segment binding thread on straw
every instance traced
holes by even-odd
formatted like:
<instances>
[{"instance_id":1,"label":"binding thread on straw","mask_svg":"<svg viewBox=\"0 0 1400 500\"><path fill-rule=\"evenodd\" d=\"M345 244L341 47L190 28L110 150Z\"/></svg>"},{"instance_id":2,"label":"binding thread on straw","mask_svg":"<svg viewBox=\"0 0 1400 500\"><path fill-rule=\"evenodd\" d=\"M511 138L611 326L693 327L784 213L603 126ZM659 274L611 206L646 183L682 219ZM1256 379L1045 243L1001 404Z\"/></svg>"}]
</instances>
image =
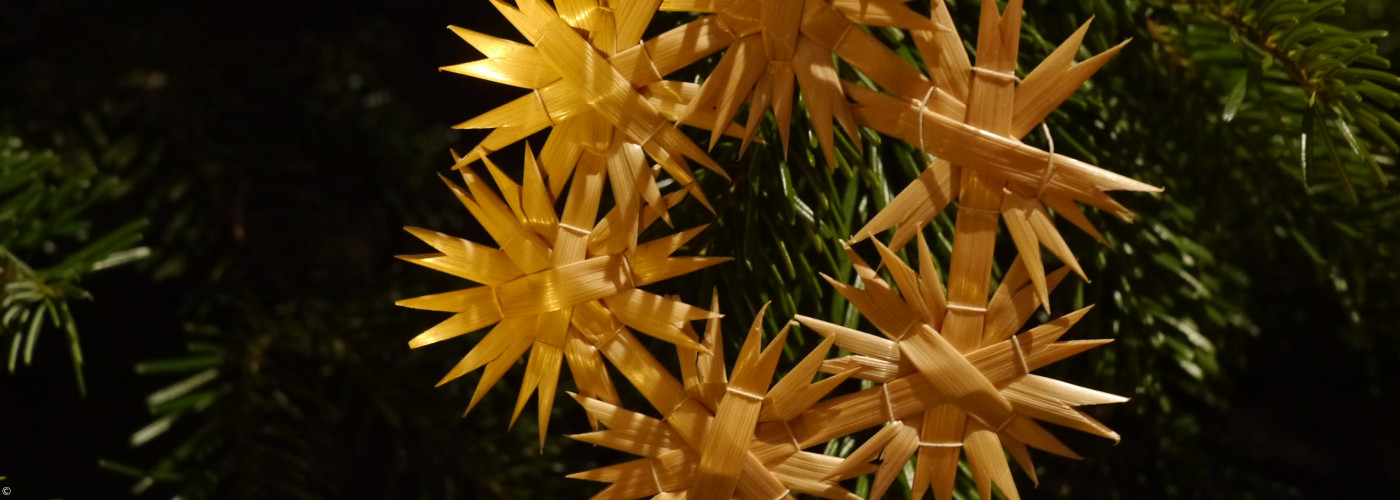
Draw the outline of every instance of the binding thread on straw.
<instances>
[{"instance_id":1,"label":"binding thread on straw","mask_svg":"<svg viewBox=\"0 0 1400 500\"><path fill-rule=\"evenodd\" d=\"M886 411L888 421L892 422L897 421L894 411L888 384L881 384L882 393L883 395L884 407Z\"/></svg>"},{"instance_id":2,"label":"binding thread on straw","mask_svg":"<svg viewBox=\"0 0 1400 500\"><path fill-rule=\"evenodd\" d=\"M726 390L727 393L736 395L749 401L760 402L764 399L763 396L749 392L738 387L731 385Z\"/></svg>"},{"instance_id":3,"label":"binding thread on straw","mask_svg":"<svg viewBox=\"0 0 1400 500\"><path fill-rule=\"evenodd\" d=\"M786 432L788 436L790 441L794 447L795 451L801 451L802 447L796 436L793 432L790 426L788 421L784 420L785 421L781 421L783 428Z\"/></svg>"},{"instance_id":4,"label":"binding thread on straw","mask_svg":"<svg viewBox=\"0 0 1400 500\"><path fill-rule=\"evenodd\" d=\"M1041 127L1048 143L1049 158L1038 187L1036 195L1036 198L1040 198L1043 194L1056 168L1055 157L1055 148L1054 141L1047 124L1042 122Z\"/></svg>"},{"instance_id":5,"label":"binding thread on straw","mask_svg":"<svg viewBox=\"0 0 1400 500\"><path fill-rule=\"evenodd\" d=\"M1001 82L1009 82L1017 84L1021 83L1023 80L1012 72L1001 72L987 68L973 66L972 70L975 75L985 76Z\"/></svg>"},{"instance_id":6,"label":"binding thread on straw","mask_svg":"<svg viewBox=\"0 0 1400 500\"><path fill-rule=\"evenodd\" d=\"M937 87L931 84L925 95L921 101L916 115L917 123L917 131L919 142L919 152L925 152L924 133L924 123L923 114L927 107L928 102Z\"/></svg>"},{"instance_id":7,"label":"binding thread on straw","mask_svg":"<svg viewBox=\"0 0 1400 500\"><path fill-rule=\"evenodd\" d=\"M626 280L626 289L632 289L636 288L633 272L628 257L624 254L619 254L622 263L623 273L622 273Z\"/></svg>"},{"instance_id":8,"label":"binding thread on straw","mask_svg":"<svg viewBox=\"0 0 1400 500\"><path fill-rule=\"evenodd\" d=\"M558 225L559 228L576 236L591 236L592 231L561 222Z\"/></svg>"},{"instance_id":9,"label":"binding thread on straw","mask_svg":"<svg viewBox=\"0 0 1400 500\"><path fill-rule=\"evenodd\" d=\"M953 310L961 312L968 312L978 314L984 314L988 309L984 306L976 306L964 304L956 302L950 302L946 305L949 310Z\"/></svg>"},{"instance_id":10,"label":"binding thread on straw","mask_svg":"<svg viewBox=\"0 0 1400 500\"><path fill-rule=\"evenodd\" d=\"M1023 375L1029 375L1030 371L1023 349L1020 344L1020 342L1015 339L1011 339L1013 350L1020 367Z\"/></svg>"},{"instance_id":11,"label":"binding thread on straw","mask_svg":"<svg viewBox=\"0 0 1400 500\"><path fill-rule=\"evenodd\" d=\"M963 443L959 442L927 442L921 441L917 444L921 447L950 448L959 448L963 446Z\"/></svg>"}]
</instances>

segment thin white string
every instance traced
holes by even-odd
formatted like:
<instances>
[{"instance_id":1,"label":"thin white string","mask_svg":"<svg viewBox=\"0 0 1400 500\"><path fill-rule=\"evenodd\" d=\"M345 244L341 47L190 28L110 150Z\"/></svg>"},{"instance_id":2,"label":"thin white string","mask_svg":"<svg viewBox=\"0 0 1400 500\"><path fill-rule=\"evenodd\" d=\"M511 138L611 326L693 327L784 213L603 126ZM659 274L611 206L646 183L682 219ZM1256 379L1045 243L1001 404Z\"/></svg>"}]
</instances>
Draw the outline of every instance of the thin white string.
<instances>
[{"instance_id":1,"label":"thin white string","mask_svg":"<svg viewBox=\"0 0 1400 500\"><path fill-rule=\"evenodd\" d=\"M631 289L636 288L632 269L628 257L624 254L619 254L619 256L622 260L623 274L627 281L627 289Z\"/></svg>"},{"instance_id":2,"label":"thin white string","mask_svg":"<svg viewBox=\"0 0 1400 500\"><path fill-rule=\"evenodd\" d=\"M575 226L565 223L561 222L558 227L576 236L587 236L591 235L592 231Z\"/></svg>"},{"instance_id":3,"label":"thin white string","mask_svg":"<svg viewBox=\"0 0 1400 500\"><path fill-rule=\"evenodd\" d=\"M946 305L948 309L964 312L981 313L985 313L988 309L983 306L973 306L955 302L950 302Z\"/></svg>"},{"instance_id":4,"label":"thin white string","mask_svg":"<svg viewBox=\"0 0 1400 500\"><path fill-rule=\"evenodd\" d=\"M1020 365L1023 375L1029 375L1030 370L1022 348L1019 341L1013 338L1011 342L1015 356Z\"/></svg>"},{"instance_id":5,"label":"thin white string","mask_svg":"<svg viewBox=\"0 0 1400 500\"><path fill-rule=\"evenodd\" d=\"M731 393L750 401L758 402L764 400L763 396L746 391L738 387L730 385L726 390L727 393Z\"/></svg>"},{"instance_id":6,"label":"thin white string","mask_svg":"<svg viewBox=\"0 0 1400 500\"><path fill-rule=\"evenodd\" d=\"M885 407L888 419L888 421L893 422L897 420L893 409L892 400L889 390L888 384L881 384L882 391L884 398Z\"/></svg>"},{"instance_id":7,"label":"thin white string","mask_svg":"<svg viewBox=\"0 0 1400 500\"><path fill-rule=\"evenodd\" d=\"M793 446L796 450L800 451L802 448L799 441L798 441L789 424L789 421L781 421L783 427L786 431L791 442Z\"/></svg>"},{"instance_id":8,"label":"thin white string","mask_svg":"<svg viewBox=\"0 0 1400 500\"><path fill-rule=\"evenodd\" d=\"M921 101L916 115L918 139L919 139L919 152L926 153L924 141L924 121L923 114L927 107L927 103L936 89L936 86L931 85Z\"/></svg>"},{"instance_id":9,"label":"thin white string","mask_svg":"<svg viewBox=\"0 0 1400 500\"><path fill-rule=\"evenodd\" d=\"M1049 158L1038 187L1036 197L1040 198L1043 194L1056 168L1055 157L1055 147L1053 138L1047 124L1042 122L1041 126L1044 134L1047 140L1049 152Z\"/></svg>"},{"instance_id":10,"label":"thin white string","mask_svg":"<svg viewBox=\"0 0 1400 500\"><path fill-rule=\"evenodd\" d=\"M920 441L919 444L920 447L930 447L951 448L955 448L962 447L963 443L959 442L926 442Z\"/></svg>"},{"instance_id":11,"label":"thin white string","mask_svg":"<svg viewBox=\"0 0 1400 500\"><path fill-rule=\"evenodd\" d=\"M1022 79L1011 72L1002 72L993 70L986 68L973 66L972 70L975 74L990 77L1005 82L1021 83Z\"/></svg>"}]
</instances>

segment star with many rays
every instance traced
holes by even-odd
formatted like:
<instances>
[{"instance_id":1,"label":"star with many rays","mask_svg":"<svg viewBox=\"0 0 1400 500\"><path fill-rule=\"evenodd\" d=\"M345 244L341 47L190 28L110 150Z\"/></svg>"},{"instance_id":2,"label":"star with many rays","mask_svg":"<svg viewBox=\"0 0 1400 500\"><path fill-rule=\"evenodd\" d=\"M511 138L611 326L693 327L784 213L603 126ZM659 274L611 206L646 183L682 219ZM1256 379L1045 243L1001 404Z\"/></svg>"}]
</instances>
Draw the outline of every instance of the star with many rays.
<instances>
[{"instance_id":1,"label":"star with many rays","mask_svg":"<svg viewBox=\"0 0 1400 500\"><path fill-rule=\"evenodd\" d=\"M498 195L470 166L461 169L465 188L443 178L450 189L499 246L494 247L420 228L408 228L409 232L434 248L438 252L400 258L480 284L460 290L397 301L398 306L453 313L451 317L413 338L408 345L415 348L449 339L494 325L438 385L480 368L486 368L469 405L468 412L526 351L531 353L511 423L537 388L539 392L540 439L543 443L562 361L567 361L581 393L616 403L616 392L603 367L599 349L626 326L677 345L700 349L693 334L688 334L684 323L710 316L705 310L643 291L639 287L724 262L729 258L707 257L676 258L669 256L702 230L704 226L636 245L625 228L627 216L616 207L600 220L597 216L605 177L602 165L585 164L575 173L561 215L555 213L556 197L545 187L544 172L527 146L522 183L518 184L489 159L482 158L502 195ZM658 219L661 213L649 209L637 222L644 229ZM669 194L673 203L683 192Z\"/></svg>"},{"instance_id":2,"label":"star with many rays","mask_svg":"<svg viewBox=\"0 0 1400 500\"><path fill-rule=\"evenodd\" d=\"M991 484L996 484L1009 499L1018 497L1002 447L1034 478L1028 446L1064 456L1078 457L1037 423L1037 419L1117 440L1119 435L1074 408L1079 405L1124 402L1123 398L1032 374L1044 361L1031 361L1040 351L1035 345L1012 337L1037 309L1037 299L1022 259L1012 264L989 303L979 345L990 346L1012 340L1010 353L991 362L974 363L980 352L961 353L939 333L951 306L923 235L918 236L918 272L903 262L884 244L873 242L899 291L848 248L848 253L865 289L827 280L881 332L884 338L800 315L797 319L855 354L823 362L822 372L852 374L856 378L885 383L914 374L923 374L930 387L948 403L929 406L919 414L894 418L831 473L838 478L878 457L884 458L874 480L870 498L879 498L903 469L906 462L918 452L913 483L916 497L932 486L938 499L950 498L960 452L965 452L983 498L989 498ZM1067 275L1067 267L1049 275L1052 289ZM1088 309L1068 314L1060 323L1077 321ZM1102 345L1103 341L1080 345Z\"/></svg>"},{"instance_id":3,"label":"star with many rays","mask_svg":"<svg viewBox=\"0 0 1400 500\"><path fill-rule=\"evenodd\" d=\"M733 40L683 116L704 111L712 116L711 131L723 131L742 104L750 104L741 151L748 146L765 111L772 108L784 148L787 152L795 82L799 84L814 131L829 167L835 169L833 118L839 122L859 148L860 137L832 57L835 53L879 83L905 87L927 87L928 82L913 68L887 50L860 24L930 30L936 29L935 24L902 5L908 0L730 0L682 0L662 2L661 9L710 14L696 22L716 22ZM719 139L720 133L712 133L711 146Z\"/></svg>"},{"instance_id":4,"label":"star with many rays","mask_svg":"<svg viewBox=\"0 0 1400 500\"><path fill-rule=\"evenodd\" d=\"M1076 202L1083 203L1129 218L1131 213L1103 192L1113 190L1156 192L1160 189L1051 152L1036 164L1022 164L1014 171L988 167L987 152L948 143L948 132L983 134L1016 145L1093 74L1124 47L1123 43L1080 63L1073 62L1090 24L1085 23L1022 80L1014 74L1020 24L1021 0L1009 2L1003 15L992 2L984 2L978 41L979 65L972 66L942 1L932 2L938 44L931 41L935 35L915 36L935 86L922 96L905 94L894 97L863 88L852 88L859 123L900 139L938 157L882 211L852 237L853 244L898 225L890 246L897 250L955 200L961 198L963 233L995 234L997 215L1001 218L1021 255L1036 256L1042 245L1079 275L1088 279L1052 221L1046 207L1096 238L1103 241ZM1049 308L1044 268L1038 257L1025 260L1041 304Z\"/></svg>"},{"instance_id":5,"label":"star with many rays","mask_svg":"<svg viewBox=\"0 0 1400 500\"><path fill-rule=\"evenodd\" d=\"M836 482L868 472L870 467L848 466L836 474L842 459L804 450L788 424L846 379L854 370L811 382L836 338L827 339L770 388L791 322L761 350L763 308L754 321L731 373L726 374L719 320L711 319L707 324L703 352L678 345L683 381L678 381L650 356L636 356L624 371L662 416L658 419L592 398L578 397L591 417L602 423L606 429L571 437L578 440L630 453L643 458L568 476L611 484L594 499L658 498L702 500L791 498L794 491L824 498L859 499ZM712 300L712 318L718 315L718 294Z\"/></svg>"},{"instance_id":6,"label":"star with many rays","mask_svg":"<svg viewBox=\"0 0 1400 500\"><path fill-rule=\"evenodd\" d=\"M550 193L558 196L575 170L586 166L606 170L625 225L622 229L635 237L642 201L665 217L666 199L660 194L655 172L647 165L649 157L687 193L710 207L687 163L688 158L724 176L724 170L675 126L681 111L700 88L695 84L663 80L664 75L677 70L722 47L698 47L685 41L695 36L694 29L677 29L642 43L641 37L656 8L656 1L609 2L605 0L573 0L556 2L554 7L541 0L519 0L516 7L496 0L492 3L529 43L523 44L456 27L450 28L488 58L442 68L446 70L530 90L529 94L456 126L465 129L491 129L490 133L456 163L459 169L547 128L552 128L539 156ZM707 124L711 121L703 114L691 117L687 123Z\"/></svg>"}]
</instances>

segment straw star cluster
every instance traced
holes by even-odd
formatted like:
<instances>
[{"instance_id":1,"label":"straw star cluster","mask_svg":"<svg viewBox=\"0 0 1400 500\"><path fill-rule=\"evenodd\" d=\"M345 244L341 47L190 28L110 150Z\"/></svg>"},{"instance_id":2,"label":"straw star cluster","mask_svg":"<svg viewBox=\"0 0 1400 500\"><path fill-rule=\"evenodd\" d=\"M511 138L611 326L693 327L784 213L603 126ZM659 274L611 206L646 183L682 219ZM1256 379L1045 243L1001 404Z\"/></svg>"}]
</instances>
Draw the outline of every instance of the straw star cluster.
<instances>
[{"instance_id":1,"label":"straw star cluster","mask_svg":"<svg viewBox=\"0 0 1400 500\"><path fill-rule=\"evenodd\" d=\"M1079 205L1131 217L1107 191L1155 192L1156 188L1080 161L1020 142L1123 46L1075 63L1087 23L1023 78L1016 74L1022 1L983 2L973 62L942 0L934 0L926 17L899 0L518 0L513 4L490 0L528 44L451 27L486 58L442 69L529 90L526 95L457 126L492 131L454 165L465 185L446 184L497 243L494 247L415 227L408 230L438 251L403 259L480 284L462 290L402 300L399 305L454 314L409 342L414 348L491 327L440 384L485 367L469 409L529 351L515 417L537 390L542 444L562 363L567 362L594 432L570 437L641 458L569 476L609 484L597 498L775 499L802 493L827 498L858 498L840 482L874 472L870 498L879 498L914 456L914 495L951 499L959 461L965 457L983 499L996 487L1008 498L1019 498L1006 454L1035 479L1029 448L1076 457L1040 423L1047 422L1115 440L1119 435L1076 408L1127 399L1037 375L1032 371L1109 341L1059 341L1089 307L1024 330L1035 310L1050 310L1050 292L1071 273L1086 275L1051 219L1052 212L1101 240ZM682 124L709 130L711 147L726 134L749 146L760 121L772 115L786 151L792 113L805 111L828 165L834 168L835 122L856 143L860 126L903 141L937 159L848 241L847 254L860 279L856 286L826 278L878 335L799 315L761 349L762 312L755 319L732 370L726 370L717 296L708 311L639 288L726 261L718 257L673 257L702 227L639 243L638 236L688 196L709 207L690 162L725 176L723 169L677 127ZM826 338L775 383L771 383L790 327L799 324ZM945 280L923 235L924 227L945 210L956 219ZM548 137L538 155L527 143L519 183L490 159L491 155L548 128ZM906 29L918 50L923 72L872 36L864 25ZM604 358L646 398L660 418L622 408ZM632 333L636 331L672 343L680 356L681 377L671 374ZM879 430L846 457L831 457L811 449L877 426ZM644 40L643 35L656 11L695 12L696 19ZM714 70L699 83L666 80L667 76L722 51ZM1018 254L992 286L996 242L1003 224ZM850 245L869 245L880 257L880 266L869 266ZM869 388L829 397L847 379L863 379ZM840 78L838 63L859 72L873 87ZM916 241L915 265L902 261L899 250ZM1047 274L1042 246L1064 266ZM608 184L612 208L599 217ZM703 339L689 324L706 318ZM827 359L833 345L845 355ZM491 180L472 167L480 162Z\"/></svg>"},{"instance_id":2,"label":"straw star cluster","mask_svg":"<svg viewBox=\"0 0 1400 500\"><path fill-rule=\"evenodd\" d=\"M574 176L561 217L555 213L555 200L546 188L544 174L527 148L524 183L518 185L490 160L484 160L505 200L468 166L461 170L466 189L443 178L451 190L498 244L499 249L421 228L407 229L439 252L430 254L401 256L402 259L482 284L461 290L402 300L397 305L455 314L412 339L409 347L420 347L495 325L438 385L485 366L485 371L469 404L468 412L527 350L531 353L512 421L518 416L532 392L539 390L540 439L543 443L562 361L566 360L582 393L616 403L617 394L602 364L598 348L611 342L625 326L691 349L698 349L697 339L681 327L688 321L709 317L706 311L636 288L728 260L711 257L673 258L669 255L696 235L703 227L638 245L617 228L625 226L618 207L596 222L605 175L597 165L583 166ZM654 210L638 221L644 229L660 217Z\"/></svg>"},{"instance_id":3,"label":"straw star cluster","mask_svg":"<svg viewBox=\"0 0 1400 500\"><path fill-rule=\"evenodd\" d=\"M858 498L836 483L867 472L866 467L848 467L841 473L834 472L843 462L835 457L804 451L788 423L848 378L847 372L809 384L833 343L831 338L817 347L777 383L769 388L789 329L785 327L764 349L760 349L763 314L761 310L744 343L731 374L726 376L720 323L712 318L707 325L703 352L678 347L684 381L677 380L651 360L630 371L649 383L636 386L663 416L660 420L591 398L578 398L591 417L603 423L608 429L570 437L643 457L632 461L569 476L612 484L595 498L640 498L650 496L664 498L788 498L793 491L829 498ZM716 294L711 311L718 315Z\"/></svg>"}]
</instances>

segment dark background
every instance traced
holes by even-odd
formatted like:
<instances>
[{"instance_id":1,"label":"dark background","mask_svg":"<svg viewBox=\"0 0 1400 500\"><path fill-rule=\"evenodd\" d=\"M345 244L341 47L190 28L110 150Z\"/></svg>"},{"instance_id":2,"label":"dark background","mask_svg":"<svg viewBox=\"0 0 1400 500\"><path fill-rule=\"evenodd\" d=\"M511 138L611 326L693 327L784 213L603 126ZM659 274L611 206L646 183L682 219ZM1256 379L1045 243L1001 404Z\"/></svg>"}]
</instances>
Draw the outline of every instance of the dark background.
<instances>
[{"instance_id":1,"label":"dark background","mask_svg":"<svg viewBox=\"0 0 1400 500\"><path fill-rule=\"evenodd\" d=\"M147 216L153 257L137 265L93 274L82 283L95 300L73 304L86 358L87 397L78 396L61 334L43 337L35 365L0 377L0 473L19 498L125 498L137 479L97 466L101 459L146 469L166 456L183 429L133 449L130 434L151 421L143 398L177 379L136 375L135 362L181 355L189 336L213 329L231 345L269 345L268 380L310 380L295 413L252 404L260 415L302 414L290 428L308 441L279 449L307 460L325 495L344 498L475 497L581 497L599 488L561 476L618 459L559 438L542 455L533 447L533 417L506 430L513 392L500 389L469 417L460 419L471 384L430 387L465 347L408 351L403 343L437 319L391 306L391 300L449 288L452 281L389 258L422 250L400 227L416 225L486 241L434 177L449 166L448 148L467 149L480 136L448 128L518 95L516 90L435 70L479 56L444 27L451 23L498 35L511 34L486 1L406 2L53 2L0 3L0 132L67 158L95 155L129 181L129 189L91 216L98 227ZM1022 492L1036 498L1077 495L1107 498L1234 497L1386 498L1399 464L1397 337L1374 333L1393 330L1398 312L1376 305L1357 324L1346 296L1294 245L1260 250L1244 238L1211 249L1249 279L1233 291L1256 328L1216 344L1222 368L1192 390L1132 393L1143 384L1138 376L1094 378L1103 361L1076 364L1074 382L1133 396L1127 409L1095 414L1125 436L1119 446L1056 432L1088 458L1081 463L1049 458L1040 461L1047 486ZM283 473L275 461L248 470L259 452L237 447L221 470L224 496L296 497L291 491L238 492ZM578 409L563 399L551 429L556 435L582 431ZM1348 22L1358 27L1394 26L1395 8L1376 2L1380 18L1363 10ZM1363 253L1327 255L1362 267L1385 254ZM1381 281L1367 292L1373 297L1396 297L1395 281ZM1152 224L1155 199L1130 201ZM296 334L313 339L278 351L282 339ZM164 497L179 488L159 485L145 497ZM262 352L245 347L240 360Z\"/></svg>"}]
</instances>

